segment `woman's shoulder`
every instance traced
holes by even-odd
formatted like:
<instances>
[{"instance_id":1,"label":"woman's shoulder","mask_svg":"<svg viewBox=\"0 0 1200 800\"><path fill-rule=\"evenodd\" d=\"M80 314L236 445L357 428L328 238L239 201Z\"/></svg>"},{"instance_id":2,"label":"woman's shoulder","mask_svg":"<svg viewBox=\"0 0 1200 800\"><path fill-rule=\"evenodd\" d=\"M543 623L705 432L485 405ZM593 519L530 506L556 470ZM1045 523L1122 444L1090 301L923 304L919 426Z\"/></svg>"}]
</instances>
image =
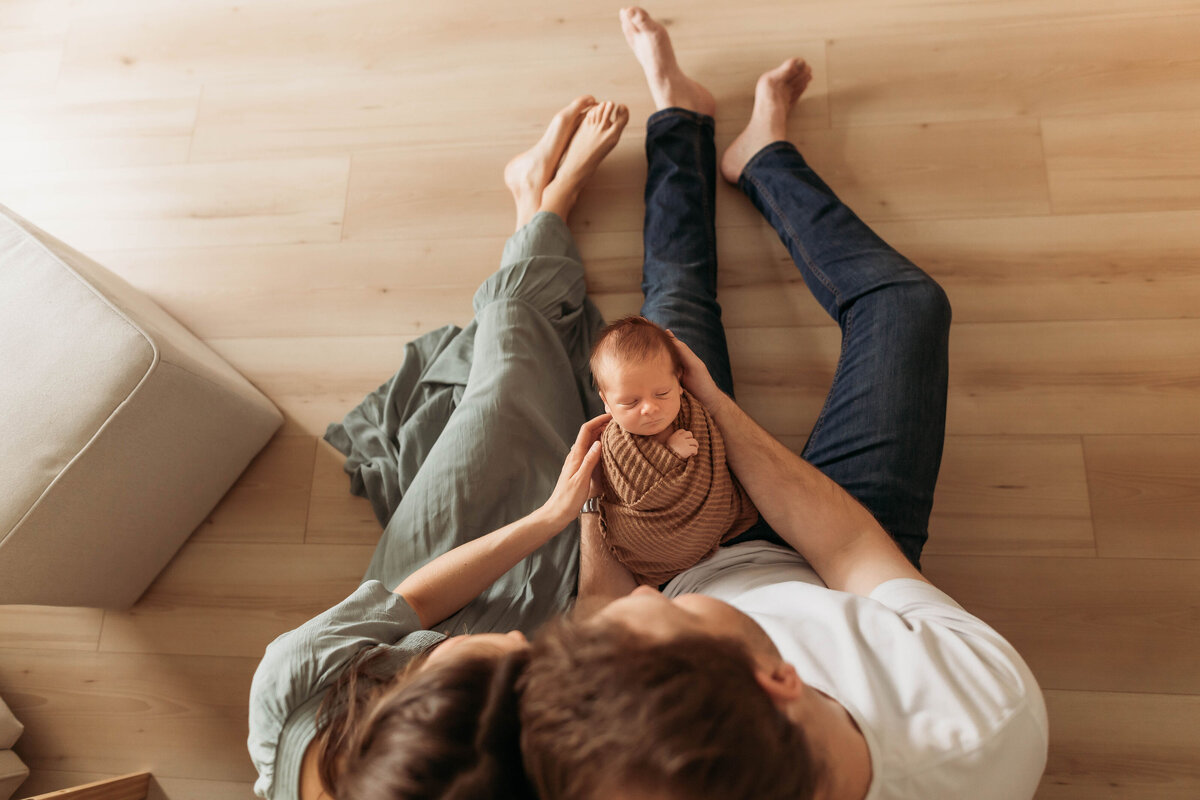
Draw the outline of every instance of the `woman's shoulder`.
<instances>
[{"instance_id":1,"label":"woman's shoulder","mask_svg":"<svg viewBox=\"0 0 1200 800\"><path fill-rule=\"evenodd\" d=\"M324 695L345 668L363 649L381 646L389 649L388 658L400 666L422 649L443 638L442 634L421 630L416 614L401 597L389 591L378 581L367 581L343 601L300 626L279 636L268 646L252 680L249 702L249 751L260 777L255 790L264 797L291 797L274 791L276 781L285 780L295 787L301 753L314 736L316 712ZM277 774L284 765L292 775Z\"/></svg>"},{"instance_id":2,"label":"woman's shoulder","mask_svg":"<svg viewBox=\"0 0 1200 800\"><path fill-rule=\"evenodd\" d=\"M320 689L292 712L280 731L275 755L273 797L282 800L313 797L313 788L320 789L320 781L313 782L314 774L310 774L319 760L319 750L314 745L326 719L326 702L331 692L338 692L346 670L361 670L360 674L367 684L376 685L402 673L412 660L434 644L444 639L445 635L432 631L422 630L411 633L393 645L369 646L359 650L355 657L343 665L331 684Z\"/></svg>"},{"instance_id":3,"label":"woman's shoulder","mask_svg":"<svg viewBox=\"0 0 1200 800\"><path fill-rule=\"evenodd\" d=\"M314 738L306 748L301 765L298 796L300 800L334 800L334 798L326 792L319 776L319 752Z\"/></svg>"},{"instance_id":4,"label":"woman's shoulder","mask_svg":"<svg viewBox=\"0 0 1200 800\"><path fill-rule=\"evenodd\" d=\"M391 592L379 581L366 581L345 599L297 627L280 635L267 646L252 685L251 696L299 682L314 686L327 681L331 670L336 670L365 646L397 643L407 635L421 629L416 614L402 597Z\"/></svg>"}]
</instances>

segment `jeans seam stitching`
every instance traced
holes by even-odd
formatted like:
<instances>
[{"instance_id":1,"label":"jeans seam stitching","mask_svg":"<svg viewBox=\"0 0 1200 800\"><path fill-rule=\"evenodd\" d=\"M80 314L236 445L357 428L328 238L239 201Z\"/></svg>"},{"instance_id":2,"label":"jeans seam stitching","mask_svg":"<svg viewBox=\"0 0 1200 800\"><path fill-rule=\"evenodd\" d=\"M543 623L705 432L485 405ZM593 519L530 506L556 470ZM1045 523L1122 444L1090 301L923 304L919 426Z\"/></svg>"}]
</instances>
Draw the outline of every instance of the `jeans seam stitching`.
<instances>
[{"instance_id":1,"label":"jeans seam stitching","mask_svg":"<svg viewBox=\"0 0 1200 800\"><path fill-rule=\"evenodd\" d=\"M702 196L703 208L705 215L705 224L706 244L708 248L708 255L711 263L715 265L717 261L717 256L715 244L715 214L709 203L707 186ZM702 144L698 136L694 141L694 148L697 164L702 164L703 159ZM714 274L713 279L713 300L716 304L716 279ZM712 176L704 175L706 179Z\"/></svg>"},{"instance_id":2,"label":"jeans seam stitching","mask_svg":"<svg viewBox=\"0 0 1200 800\"><path fill-rule=\"evenodd\" d=\"M842 377L842 368L846 355L845 343L848 338L856 316L856 308L851 308L847 314L845 324L842 330L842 344L830 389L809 437L809 444L824 429L831 403ZM802 457L809 451L809 447L806 443Z\"/></svg>"},{"instance_id":3,"label":"jeans seam stitching","mask_svg":"<svg viewBox=\"0 0 1200 800\"><path fill-rule=\"evenodd\" d=\"M833 297L837 306L841 306L840 294L824 272L817 268L812 258L785 216L767 192L765 186L753 176L745 176L758 190L760 195L781 221L782 225L804 259L805 263L810 271Z\"/></svg>"}]
</instances>

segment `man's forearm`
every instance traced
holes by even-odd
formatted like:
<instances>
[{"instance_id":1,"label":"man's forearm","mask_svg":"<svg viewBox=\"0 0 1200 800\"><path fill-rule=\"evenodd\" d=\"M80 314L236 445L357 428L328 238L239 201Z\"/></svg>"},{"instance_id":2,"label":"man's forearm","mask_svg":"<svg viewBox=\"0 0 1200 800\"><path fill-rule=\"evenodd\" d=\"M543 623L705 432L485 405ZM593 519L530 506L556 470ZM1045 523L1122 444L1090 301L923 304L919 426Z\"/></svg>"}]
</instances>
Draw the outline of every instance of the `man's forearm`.
<instances>
[{"instance_id":1,"label":"man's forearm","mask_svg":"<svg viewBox=\"0 0 1200 800\"><path fill-rule=\"evenodd\" d=\"M830 587L852 591L874 588L861 579L852 580L850 572L863 561L856 556L864 552L877 561L881 551L886 562L893 561L892 554L903 560L890 538L870 513L835 482L786 448L754 421L726 394L709 398L708 409L724 436L728 464L772 528L803 556ZM920 575L911 567L911 577Z\"/></svg>"},{"instance_id":2,"label":"man's forearm","mask_svg":"<svg viewBox=\"0 0 1200 800\"><path fill-rule=\"evenodd\" d=\"M581 612L587 614L591 605L602 605L613 599L623 596L638 586L630 571L614 557L604 540L600 528L599 514L589 513L580 516L580 573L578 599Z\"/></svg>"}]
</instances>

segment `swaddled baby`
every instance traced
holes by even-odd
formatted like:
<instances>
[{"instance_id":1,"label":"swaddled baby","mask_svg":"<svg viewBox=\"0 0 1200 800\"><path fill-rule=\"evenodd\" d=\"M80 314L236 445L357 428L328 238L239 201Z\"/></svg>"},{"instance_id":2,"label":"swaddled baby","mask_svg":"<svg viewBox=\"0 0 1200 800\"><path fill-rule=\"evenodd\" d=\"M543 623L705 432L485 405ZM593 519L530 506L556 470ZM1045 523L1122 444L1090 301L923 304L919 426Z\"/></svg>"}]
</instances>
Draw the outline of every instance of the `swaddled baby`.
<instances>
[{"instance_id":1,"label":"swaddled baby","mask_svg":"<svg viewBox=\"0 0 1200 800\"><path fill-rule=\"evenodd\" d=\"M602 435L602 456L606 488L601 500L601 530L612 553L641 583L657 586L716 552L719 544L747 530L759 516L745 492L727 467L722 436L704 407L681 387L682 364L668 334L660 327L642 317L627 317L605 328L591 354L592 373L606 410L614 417Z\"/></svg>"}]
</instances>

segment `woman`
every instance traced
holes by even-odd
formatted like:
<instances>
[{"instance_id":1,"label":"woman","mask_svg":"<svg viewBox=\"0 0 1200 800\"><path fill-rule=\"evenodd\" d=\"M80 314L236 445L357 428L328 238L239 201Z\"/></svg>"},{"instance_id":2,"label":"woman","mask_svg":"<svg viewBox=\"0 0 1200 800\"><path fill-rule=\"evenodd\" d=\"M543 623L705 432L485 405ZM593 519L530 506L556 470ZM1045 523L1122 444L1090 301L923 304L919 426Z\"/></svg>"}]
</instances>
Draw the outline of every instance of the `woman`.
<instances>
[{"instance_id":1,"label":"woman","mask_svg":"<svg viewBox=\"0 0 1200 800\"><path fill-rule=\"evenodd\" d=\"M537 145L508 164L504 176L517 205L517 231L505 246L501 267L474 295L475 318L465 329L442 328L409 345L401 371L325 434L345 454L354 492L368 496L385 530L361 585L350 597L269 645L251 686L249 750L260 775L254 790L264 798L404 796L518 797L528 792L508 731L515 723L511 690L526 646L524 635L567 605L574 590L579 558L576 515L592 491L589 480L600 453L595 444L608 416L594 417L601 408L590 386L587 361L591 340L603 323L586 295L581 261L565 221L583 185L619 138L629 115L624 107L582 96L558 113ZM392 754L384 764L372 756L383 748ZM561 452L574 439L564 465Z\"/></svg>"}]
</instances>

